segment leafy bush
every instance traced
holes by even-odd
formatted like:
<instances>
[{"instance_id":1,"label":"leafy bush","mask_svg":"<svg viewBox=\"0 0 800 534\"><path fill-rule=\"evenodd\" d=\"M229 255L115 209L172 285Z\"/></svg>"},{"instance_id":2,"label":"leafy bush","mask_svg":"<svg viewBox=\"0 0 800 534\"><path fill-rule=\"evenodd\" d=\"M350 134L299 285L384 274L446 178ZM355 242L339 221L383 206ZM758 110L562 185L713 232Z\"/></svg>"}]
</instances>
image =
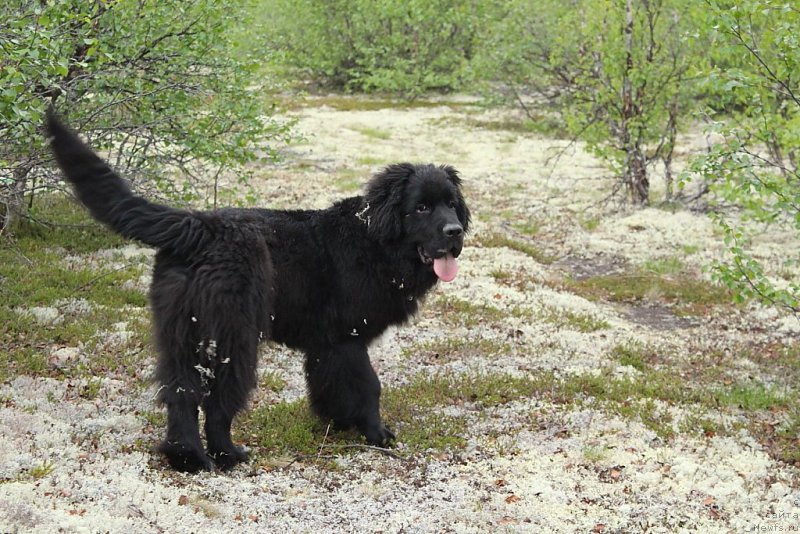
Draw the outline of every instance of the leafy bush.
<instances>
[{"instance_id":1,"label":"leafy bush","mask_svg":"<svg viewBox=\"0 0 800 534\"><path fill-rule=\"evenodd\" d=\"M276 142L286 133L286 128L265 117L259 92L250 88L256 63L246 56L233 57L231 38L244 8L239 0L184 2L176 0L143 0L34 2L10 0L0 6L0 187L0 233L23 211L23 196L56 183L52 171L46 168L50 158L40 134L43 114L49 101L100 149L140 187L157 187L161 192L187 199L214 196L216 180L209 180L254 158L254 141ZM184 179L176 182L169 172L179 170Z\"/></svg>"},{"instance_id":2,"label":"leafy bush","mask_svg":"<svg viewBox=\"0 0 800 534\"><path fill-rule=\"evenodd\" d=\"M722 207L715 215L729 253L729 261L715 264L716 277L737 292L739 298L754 298L798 312L800 308L800 284L795 280L780 280L781 266L766 267L752 255L749 245L755 227L786 231L797 236L800 231L800 44L796 31L800 24L800 11L794 3L763 0L709 0L704 18L699 26L713 44L706 64L700 66L700 72L705 75L704 91L709 95L708 117L712 122L711 130L717 140L706 154L695 159L690 170L704 179ZM800 258L786 257L786 263L795 266ZM742 225L741 221L749 221L754 224Z\"/></svg>"},{"instance_id":3,"label":"leafy bush","mask_svg":"<svg viewBox=\"0 0 800 534\"><path fill-rule=\"evenodd\" d=\"M634 203L644 204L649 201L649 167L661 162L667 170L668 194L672 185L671 162L678 124L690 102L689 86L684 83L693 48L685 36L690 26L692 2L684 0L661 0L654 2L573 0L515 0L506 4L504 13L487 33L477 69L491 80L502 82L510 91L512 98L528 110L532 96L559 116L574 139L586 142L589 149L606 161L619 179L618 185ZM539 120L534 113L529 113L531 120Z\"/></svg>"},{"instance_id":4,"label":"leafy bush","mask_svg":"<svg viewBox=\"0 0 800 534\"><path fill-rule=\"evenodd\" d=\"M476 0L411 0L404 2L389 0L266 0L258 3L258 12L262 14L259 25L276 63L285 67L294 68L329 87L351 91L383 91L415 96L430 90L451 90L461 87L469 72L469 61L474 54L479 26L489 10L487 3Z\"/></svg>"}]
</instances>

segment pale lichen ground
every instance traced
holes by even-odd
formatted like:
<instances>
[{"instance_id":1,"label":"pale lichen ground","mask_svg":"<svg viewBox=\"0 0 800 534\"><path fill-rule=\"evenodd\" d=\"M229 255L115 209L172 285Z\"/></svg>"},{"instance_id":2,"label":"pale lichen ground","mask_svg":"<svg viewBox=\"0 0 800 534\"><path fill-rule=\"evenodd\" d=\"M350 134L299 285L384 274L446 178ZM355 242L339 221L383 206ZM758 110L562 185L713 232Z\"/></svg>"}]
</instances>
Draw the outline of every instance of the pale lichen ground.
<instances>
[{"instance_id":1,"label":"pale lichen ground","mask_svg":"<svg viewBox=\"0 0 800 534\"><path fill-rule=\"evenodd\" d=\"M0 388L0 532L265 532L646 532L745 532L764 526L800 529L800 494L797 469L774 460L745 428L721 437L679 432L667 441L641 422L589 407L534 398L518 399L472 415L467 405L444 408L470 420L463 450L397 459L371 452L340 456L337 469L307 461L268 471L242 466L229 473L175 474L146 452L163 429L149 423L154 388L112 377L94 377L100 387L92 399L78 394L91 378L61 380L20 376ZM704 346L729 351L731 373L755 373L752 362L732 352L742 343L794 340L798 333L797 319L752 306L697 319L678 328L632 322L626 306L587 300L554 283L573 267L621 261L634 266L676 255L702 278L702 266L722 253L718 237L705 215L653 208L615 214L599 203L609 186L602 165L575 146L548 167L548 161L565 143L534 135L485 130L462 120L492 118L498 113L444 103L438 107L344 111L316 104L294 111L307 142L292 147L283 166L259 171L256 186L264 205L322 207L354 189L383 164L398 161L449 163L460 169L475 220L456 281L437 288L428 303L455 298L501 311L502 322L454 325L430 309L406 327L389 332L372 349L373 361L386 387L400 386L421 373L501 373L517 376L548 369L560 376L579 376L610 368L620 377L638 373L609 356L614 346L635 341L688 357ZM524 223L540 226L532 241L558 261L548 265L507 247L471 246L490 233ZM437 363L409 348L445 338L494 340L509 347L501 354L484 355L477 351ZM275 372L287 383L274 400L292 400L304 395L299 355L273 347L263 351L262 372ZM585 315L608 325L588 333L535 318L552 311ZM64 263L112 264L149 253L132 245L90 258L64 257ZM58 321L93 305L79 300L56 307L21 310L43 321ZM759 252L775 259L799 244L780 236L762 246ZM51 352L52 365L65 366L81 358L81 347L61 347ZM493 273L502 271L525 277L525 286L501 284ZM125 323L104 336L125 347ZM674 412L675 426L686 415L678 405L658 407Z\"/></svg>"}]
</instances>

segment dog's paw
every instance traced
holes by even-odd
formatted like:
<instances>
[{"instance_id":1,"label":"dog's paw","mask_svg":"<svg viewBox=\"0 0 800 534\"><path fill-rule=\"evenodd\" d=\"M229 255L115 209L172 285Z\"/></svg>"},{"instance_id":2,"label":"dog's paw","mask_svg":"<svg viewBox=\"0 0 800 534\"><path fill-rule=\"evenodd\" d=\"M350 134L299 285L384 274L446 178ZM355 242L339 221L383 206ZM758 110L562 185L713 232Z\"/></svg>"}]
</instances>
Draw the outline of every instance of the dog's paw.
<instances>
[{"instance_id":1,"label":"dog's paw","mask_svg":"<svg viewBox=\"0 0 800 534\"><path fill-rule=\"evenodd\" d=\"M395 439L395 435L388 427L383 424L379 424L364 431L365 438L370 445L385 447L389 446Z\"/></svg>"},{"instance_id":2,"label":"dog's paw","mask_svg":"<svg viewBox=\"0 0 800 534\"><path fill-rule=\"evenodd\" d=\"M178 441L172 441L166 440L158 447L158 451L165 455L171 467L179 471L194 473L203 470L210 471L214 469L214 464L208 456L203 450L192 447Z\"/></svg>"},{"instance_id":3,"label":"dog's paw","mask_svg":"<svg viewBox=\"0 0 800 534\"><path fill-rule=\"evenodd\" d=\"M224 471L232 468L238 464L247 461L249 457L249 451L246 447L233 445L232 447L224 450L209 450L208 455L214 462L219 469Z\"/></svg>"}]
</instances>

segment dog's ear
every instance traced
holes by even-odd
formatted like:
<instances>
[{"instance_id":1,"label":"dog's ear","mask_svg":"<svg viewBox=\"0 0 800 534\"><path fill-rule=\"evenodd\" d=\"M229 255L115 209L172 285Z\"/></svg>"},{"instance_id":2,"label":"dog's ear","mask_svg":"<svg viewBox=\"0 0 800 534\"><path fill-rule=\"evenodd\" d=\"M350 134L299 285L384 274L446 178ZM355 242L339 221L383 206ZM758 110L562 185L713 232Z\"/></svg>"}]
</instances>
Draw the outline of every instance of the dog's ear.
<instances>
[{"instance_id":1,"label":"dog's ear","mask_svg":"<svg viewBox=\"0 0 800 534\"><path fill-rule=\"evenodd\" d=\"M465 233L468 232L471 220L471 214L462 194L461 189L462 182L457 170L451 166L447 165L444 165L439 168L444 171L450 181L456 188L456 203L457 201L456 212L457 216L463 227Z\"/></svg>"},{"instance_id":2,"label":"dog's ear","mask_svg":"<svg viewBox=\"0 0 800 534\"><path fill-rule=\"evenodd\" d=\"M406 186L409 180L415 173L415 166L409 163L391 164L374 176L367 185L365 195L366 206L362 218L366 217L369 233L383 240L392 240L402 236L403 222L402 204Z\"/></svg>"}]
</instances>

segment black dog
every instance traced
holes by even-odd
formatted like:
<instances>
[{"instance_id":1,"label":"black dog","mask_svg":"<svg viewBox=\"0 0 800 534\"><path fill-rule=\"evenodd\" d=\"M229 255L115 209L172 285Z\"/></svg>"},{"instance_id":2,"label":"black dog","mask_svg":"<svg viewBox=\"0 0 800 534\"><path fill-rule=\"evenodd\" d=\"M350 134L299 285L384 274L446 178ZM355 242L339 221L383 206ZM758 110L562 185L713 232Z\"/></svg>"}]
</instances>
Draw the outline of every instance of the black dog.
<instances>
[{"instance_id":1,"label":"black dog","mask_svg":"<svg viewBox=\"0 0 800 534\"><path fill-rule=\"evenodd\" d=\"M457 275L457 261L470 220L457 171L448 166L397 164L388 166L368 182L365 195L345 199L324 210L223 209L210 212L188 211L155 204L133 194L125 182L75 134L49 113L47 128L58 164L91 214L119 234L158 248L150 293L159 358L155 377L160 382L159 400L166 404L168 415L167 435L160 448L174 468L186 471L231 467L248 458L244 449L233 444L230 433L233 418L244 406L256 382L257 344L267 338L304 351L306 380L311 405L316 414L340 428L356 427L370 444L385 445L395 437L379 418L380 383L368 357L367 346L390 325L403 323L417 311L418 302L439 280L450 281ZM198 409L203 406L208 453L204 452L199 431Z\"/></svg>"}]
</instances>

